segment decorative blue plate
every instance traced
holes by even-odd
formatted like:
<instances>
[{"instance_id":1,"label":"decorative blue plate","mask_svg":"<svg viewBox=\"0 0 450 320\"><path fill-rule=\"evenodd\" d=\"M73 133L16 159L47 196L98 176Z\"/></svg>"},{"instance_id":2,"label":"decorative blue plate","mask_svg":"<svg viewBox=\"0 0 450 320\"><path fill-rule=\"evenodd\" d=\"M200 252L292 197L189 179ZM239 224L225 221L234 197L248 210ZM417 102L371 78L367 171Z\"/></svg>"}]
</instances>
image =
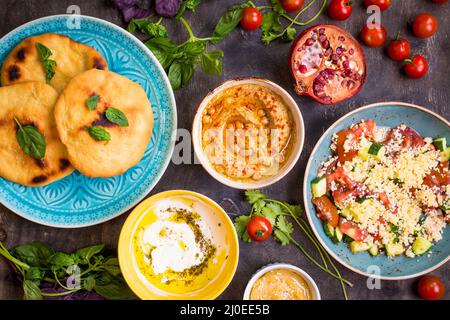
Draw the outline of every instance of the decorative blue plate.
<instances>
[{"instance_id":1,"label":"decorative blue plate","mask_svg":"<svg viewBox=\"0 0 450 320\"><path fill-rule=\"evenodd\" d=\"M449 228L444 229L443 239L434 244L429 253L413 258L409 258L405 256L400 256L393 258L388 258L385 254L373 257L366 252L353 254L344 243L334 244L324 231L322 223L317 217L312 203L311 180L317 176L317 170L322 162L328 158L330 154L329 148L333 134L347 128L353 123L357 123L364 119L373 119L380 126L393 127L403 123L415 129L421 136L436 137L446 137L450 140L450 123L438 115L422 107L399 102L384 102L370 105L354 110L337 121L323 134L313 150L306 168L303 190L304 203L307 216L315 234L328 253L346 267L358 273L368 276L391 280L407 279L429 272L442 265L450 259L450 235Z\"/></svg>"},{"instance_id":2,"label":"decorative blue plate","mask_svg":"<svg viewBox=\"0 0 450 320\"><path fill-rule=\"evenodd\" d=\"M44 225L68 228L82 227L97 224L116 217L131 208L144 198L160 179L169 163L174 146L176 127L176 103L169 81L163 69L155 57L138 39L118 26L96 18L85 16L60 15L42 18L28 23L12 31L0 40L0 62L4 60L12 49L27 37L45 33L54 33L63 34L97 49L106 58L110 70L125 76L141 85L146 92L151 103L154 114L154 125L152 138L140 163L130 169L123 175L106 179L90 179L76 172L65 178L43 187L33 188L19 185L0 178L0 202L8 208L24 218ZM80 19L80 29L75 29L74 16Z\"/></svg>"}]
</instances>

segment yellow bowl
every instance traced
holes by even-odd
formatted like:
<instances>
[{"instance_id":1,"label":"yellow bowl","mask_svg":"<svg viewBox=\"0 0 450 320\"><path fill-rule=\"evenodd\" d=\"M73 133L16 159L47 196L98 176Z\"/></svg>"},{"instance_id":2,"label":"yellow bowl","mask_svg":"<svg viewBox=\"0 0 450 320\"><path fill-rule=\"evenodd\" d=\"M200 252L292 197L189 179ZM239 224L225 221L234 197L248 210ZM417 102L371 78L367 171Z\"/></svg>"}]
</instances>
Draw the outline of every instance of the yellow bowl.
<instances>
[{"instance_id":1,"label":"yellow bowl","mask_svg":"<svg viewBox=\"0 0 450 320\"><path fill-rule=\"evenodd\" d=\"M232 222L226 213L216 202L205 196L194 192L183 190L173 190L162 192L152 196L139 204L132 212L127 219L121 230L118 247L118 255L121 271L126 281L133 292L141 299L152 300L168 299L172 300L181 299L204 300L214 299L222 293L227 287L231 281L234 275L238 264L239 250L237 235ZM140 222L148 213L150 208L158 201L163 199L177 197L188 196L197 200L210 207L217 212L217 218L221 224L225 227L226 239L226 245L228 248L228 255L223 265L217 275L205 286L197 290L182 294L177 294L161 290L150 283L140 271L137 265L135 252L133 246L133 238L136 232Z\"/></svg>"}]
</instances>

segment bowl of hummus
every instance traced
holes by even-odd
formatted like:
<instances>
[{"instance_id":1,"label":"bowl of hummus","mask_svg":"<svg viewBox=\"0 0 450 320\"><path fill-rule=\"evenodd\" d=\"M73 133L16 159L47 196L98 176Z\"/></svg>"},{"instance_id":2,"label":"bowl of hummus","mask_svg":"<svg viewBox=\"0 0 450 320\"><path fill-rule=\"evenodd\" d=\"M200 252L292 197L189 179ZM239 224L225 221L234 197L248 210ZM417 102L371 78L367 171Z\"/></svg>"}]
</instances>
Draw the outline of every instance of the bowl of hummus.
<instances>
[{"instance_id":1,"label":"bowl of hummus","mask_svg":"<svg viewBox=\"0 0 450 320\"><path fill-rule=\"evenodd\" d=\"M243 189L252 189L261 188L272 184L283 178L293 167L297 161L302 151L304 139L304 125L301 113L293 98L282 88L276 84L264 79L250 78L227 81L207 95L200 105L195 117L193 125L192 136L195 153L200 162L208 173L221 183L234 188Z\"/></svg>"},{"instance_id":2,"label":"bowl of hummus","mask_svg":"<svg viewBox=\"0 0 450 320\"><path fill-rule=\"evenodd\" d=\"M183 190L175 190L160 193L148 198L135 208L126 221L122 229L119 240L118 253L120 266L125 279L132 290L140 299L199 299L203 300L214 299L223 292L231 281L237 268L238 258L238 240L231 221L223 209L212 200L200 194Z\"/></svg>"},{"instance_id":3,"label":"bowl of hummus","mask_svg":"<svg viewBox=\"0 0 450 320\"><path fill-rule=\"evenodd\" d=\"M281 263L274 263L262 268L252 276L245 290L243 300L321 300L320 293L316 284L312 278L303 270L293 265Z\"/></svg>"}]
</instances>

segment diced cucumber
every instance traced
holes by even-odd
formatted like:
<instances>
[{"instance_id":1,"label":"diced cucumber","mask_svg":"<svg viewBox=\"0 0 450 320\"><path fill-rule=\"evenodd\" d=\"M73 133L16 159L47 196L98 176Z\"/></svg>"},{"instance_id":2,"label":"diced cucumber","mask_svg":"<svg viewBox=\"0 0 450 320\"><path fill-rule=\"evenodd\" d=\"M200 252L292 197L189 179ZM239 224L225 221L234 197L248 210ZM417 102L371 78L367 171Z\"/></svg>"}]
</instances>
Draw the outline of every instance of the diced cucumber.
<instances>
[{"instance_id":1,"label":"diced cucumber","mask_svg":"<svg viewBox=\"0 0 450 320\"><path fill-rule=\"evenodd\" d=\"M379 253L379 249L377 245L372 245L369 250L370 255L375 256L377 256Z\"/></svg>"},{"instance_id":2,"label":"diced cucumber","mask_svg":"<svg viewBox=\"0 0 450 320\"><path fill-rule=\"evenodd\" d=\"M343 234L339 228L338 227L334 229L335 233L334 237L333 239L335 243L337 243L341 242L343 238Z\"/></svg>"},{"instance_id":3,"label":"diced cucumber","mask_svg":"<svg viewBox=\"0 0 450 320\"><path fill-rule=\"evenodd\" d=\"M333 227L328 223L324 223L323 227L326 235L332 239L334 238L335 234L335 228Z\"/></svg>"},{"instance_id":4,"label":"diced cucumber","mask_svg":"<svg viewBox=\"0 0 450 320\"><path fill-rule=\"evenodd\" d=\"M424 238L419 236L419 237L416 238L412 245L412 251L417 255L421 255L423 254L431 248L432 244L431 242Z\"/></svg>"},{"instance_id":5,"label":"diced cucumber","mask_svg":"<svg viewBox=\"0 0 450 320\"><path fill-rule=\"evenodd\" d=\"M363 147L358 150L358 156L363 160L367 160L369 157L369 152L368 154L369 148L370 147Z\"/></svg>"},{"instance_id":6,"label":"diced cucumber","mask_svg":"<svg viewBox=\"0 0 450 320\"><path fill-rule=\"evenodd\" d=\"M442 152L446 150L447 148L446 139L445 137L441 137L433 140L433 143L436 148L440 151Z\"/></svg>"},{"instance_id":7,"label":"diced cucumber","mask_svg":"<svg viewBox=\"0 0 450 320\"><path fill-rule=\"evenodd\" d=\"M349 208L344 208L340 210L340 215L345 218L348 219L351 217L351 213Z\"/></svg>"},{"instance_id":8,"label":"diced cucumber","mask_svg":"<svg viewBox=\"0 0 450 320\"><path fill-rule=\"evenodd\" d=\"M448 147L443 151L441 153L441 162L445 162L450 160L450 147Z\"/></svg>"},{"instance_id":9,"label":"diced cucumber","mask_svg":"<svg viewBox=\"0 0 450 320\"><path fill-rule=\"evenodd\" d=\"M354 241L350 243L350 249L352 252L353 253L362 252L360 251L365 251L369 250L370 247L369 244L362 242L356 241Z\"/></svg>"},{"instance_id":10,"label":"diced cucumber","mask_svg":"<svg viewBox=\"0 0 450 320\"><path fill-rule=\"evenodd\" d=\"M402 244L400 243L390 243L385 245L385 248L387 256L396 256L400 255L404 252L404 248Z\"/></svg>"},{"instance_id":11,"label":"diced cucumber","mask_svg":"<svg viewBox=\"0 0 450 320\"><path fill-rule=\"evenodd\" d=\"M378 143L371 143L373 144L369 147L368 154L374 157L375 159L380 160L382 159L380 158L384 155L385 151L385 147L382 144Z\"/></svg>"},{"instance_id":12,"label":"diced cucumber","mask_svg":"<svg viewBox=\"0 0 450 320\"><path fill-rule=\"evenodd\" d=\"M314 197L320 197L326 194L327 190L327 186L326 177L315 177L317 178L313 179L311 183L312 193Z\"/></svg>"}]
</instances>

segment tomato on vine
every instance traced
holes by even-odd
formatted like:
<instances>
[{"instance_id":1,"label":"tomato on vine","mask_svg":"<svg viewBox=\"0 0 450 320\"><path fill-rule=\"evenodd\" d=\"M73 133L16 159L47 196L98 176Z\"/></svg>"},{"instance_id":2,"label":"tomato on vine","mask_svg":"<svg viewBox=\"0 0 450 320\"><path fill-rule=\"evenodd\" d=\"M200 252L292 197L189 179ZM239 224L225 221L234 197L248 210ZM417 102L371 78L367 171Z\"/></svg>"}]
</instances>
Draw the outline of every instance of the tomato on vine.
<instances>
[{"instance_id":1,"label":"tomato on vine","mask_svg":"<svg viewBox=\"0 0 450 320\"><path fill-rule=\"evenodd\" d=\"M240 23L242 28L246 30L254 30L258 29L261 25L263 20L263 16L259 9L252 7L250 7L243 10L241 21Z\"/></svg>"},{"instance_id":2,"label":"tomato on vine","mask_svg":"<svg viewBox=\"0 0 450 320\"><path fill-rule=\"evenodd\" d=\"M304 2L304 0L281 0L280 2L282 7L288 12L296 12L300 10L303 6Z\"/></svg>"},{"instance_id":3,"label":"tomato on vine","mask_svg":"<svg viewBox=\"0 0 450 320\"><path fill-rule=\"evenodd\" d=\"M425 76L428 70L428 63L425 57L424 57L420 55L415 55L410 58L406 59L405 62L404 70L407 76L411 78L416 79L421 78Z\"/></svg>"},{"instance_id":4,"label":"tomato on vine","mask_svg":"<svg viewBox=\"0 0 450 320\"><path fill-rule=\"evenodd\" d=\"M328 13L331 18L335 20L341 21L345 20L349 18L352 12L353 7L352 6L353 4L351 0L332 0L328 8Z\"/></svg>"}]
</instances>

